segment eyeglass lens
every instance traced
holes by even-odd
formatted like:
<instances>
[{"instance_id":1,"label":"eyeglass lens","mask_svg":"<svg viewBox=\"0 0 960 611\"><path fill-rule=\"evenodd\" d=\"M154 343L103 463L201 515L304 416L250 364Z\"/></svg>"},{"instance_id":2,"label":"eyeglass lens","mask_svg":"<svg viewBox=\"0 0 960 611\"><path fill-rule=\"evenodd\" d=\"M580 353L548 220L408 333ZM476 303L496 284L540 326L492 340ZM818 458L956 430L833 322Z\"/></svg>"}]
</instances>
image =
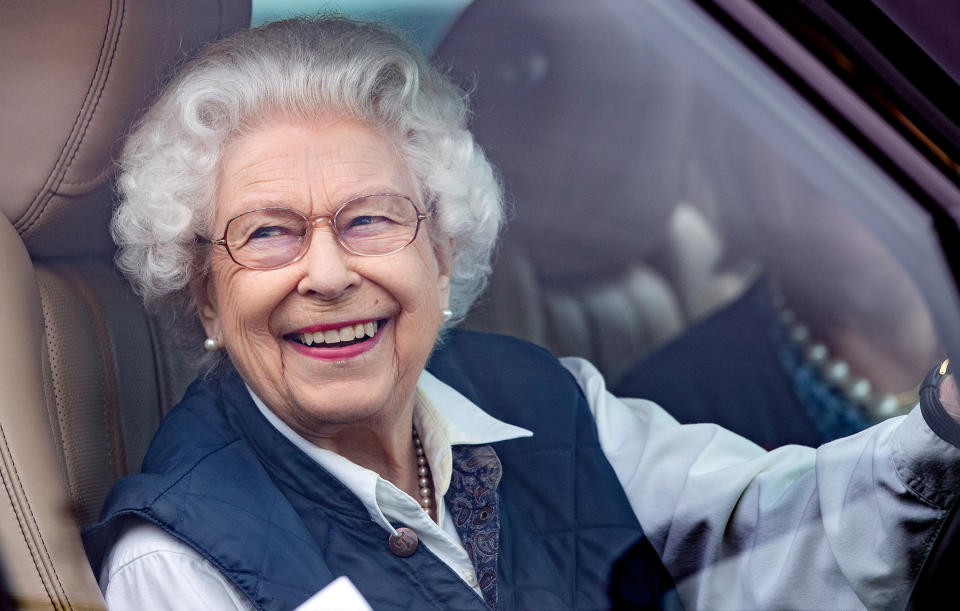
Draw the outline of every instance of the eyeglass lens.
<instances>
[{"instance_id":1,"label":"eyeglass lens","mask_svg":"<svg viewBox=\"0 0 960 611\"><path fill-rule=\"evenodd\" d=\"M385 195L371 195L352 200L340 208L334 217L332 226L342 246L354 254L372 256L386 255L404 248L415 238L419 222L417 209L411 201L401 196ZM283 208L266 208L245 213L233 218L226 227L226 246L233 259L239 264L256 269L268 269L282 266L298 258L306 247L308 232L312 221L295 210Z\"/></svg>"}]
</instances>

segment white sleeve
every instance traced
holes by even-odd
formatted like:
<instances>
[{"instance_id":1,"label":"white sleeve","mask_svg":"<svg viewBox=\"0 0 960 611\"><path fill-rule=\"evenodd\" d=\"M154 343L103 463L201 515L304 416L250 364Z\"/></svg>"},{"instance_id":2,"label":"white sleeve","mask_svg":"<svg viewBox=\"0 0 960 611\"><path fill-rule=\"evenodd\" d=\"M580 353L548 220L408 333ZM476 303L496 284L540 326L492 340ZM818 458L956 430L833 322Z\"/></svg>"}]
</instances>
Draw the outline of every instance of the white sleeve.
<instances>
[{"instance_id":1,"label":"white sleeve","mask_svg":"<svg viewBox=\"0 0 960 611\"><path fill-rule=\"evenodd\" d=\"M108 553L102 566L99 582L108 610L164 611L201 609L232 610L253 610L253 606L214 566L194 550L157 526L144 521L131 519Z\"/></svg>"},{"instance_id":2,"label":"white sleeve","mask_svg":"<svg viewBox=\"0 0 960 611\"><path fill-rule=\"evenodd\" d=\"M718 426L706 424L680 425L654 402L637 399L618 399L607 391L601 374L587 361L573 358L561 360L579 381L596 419L601 446L613 467L648 538L675 579L681 599L690 608L735 609L798 608L904 608L919 570L960 487L960 450L932 433L917 408L908 416L892 419L857 434L814 449L789 445L770 452Z\"/></svg>"}]
</instances>

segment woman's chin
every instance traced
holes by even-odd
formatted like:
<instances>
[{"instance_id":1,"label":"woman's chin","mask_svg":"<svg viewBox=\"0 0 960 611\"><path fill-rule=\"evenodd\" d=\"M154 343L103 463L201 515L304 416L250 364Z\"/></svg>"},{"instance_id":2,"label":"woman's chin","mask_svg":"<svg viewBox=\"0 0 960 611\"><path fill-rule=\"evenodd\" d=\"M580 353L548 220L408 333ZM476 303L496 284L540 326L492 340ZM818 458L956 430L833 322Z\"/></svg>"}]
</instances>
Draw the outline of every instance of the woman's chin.
<instances>
[{"instance_id":1,"label":"woman's chin","mask_svg":"<svg viewBox=\"0 0 960 611\"><path fill-rule=\"evenodd\" d=\"M328 427L343 427L377 420L383 408L383 402L373 400L365 401L361 398L352 397L337 401L312 401L300 403L298 413L293 419L293 423L288 422L298 433L309 440L316 442L313 436L327 437L323 432L332 430ZM287 419L279 416L286 421Z\"/></svg>"}]
</instances>

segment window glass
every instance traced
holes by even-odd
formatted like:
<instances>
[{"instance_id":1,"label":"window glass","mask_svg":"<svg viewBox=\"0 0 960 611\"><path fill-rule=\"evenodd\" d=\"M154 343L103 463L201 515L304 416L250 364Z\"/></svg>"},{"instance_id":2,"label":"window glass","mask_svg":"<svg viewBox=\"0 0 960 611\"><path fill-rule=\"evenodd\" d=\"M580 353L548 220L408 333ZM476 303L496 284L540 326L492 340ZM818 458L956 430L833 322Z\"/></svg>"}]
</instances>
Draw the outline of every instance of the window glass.
<instances>
[{"instance_id":1,"label":"window glass","mask_svg":"<svg viewBox=\"0 0 960 611\"><path fill-rule=\"evenodd\" d=\"M683 421L716 421L769 447L794 442L816 445L909 409L916 403L916 385L945 352L933 320L955 326L952 287L928 214L812 106L691 3L655 0L646 2L552 2L548 10L539 3L473 3L458 20L436 54L466 86L475 88L474 132L502 174L512 212L489 292L468 324L476 328L509 332L536 341L558 353L585 356L600 365L617 393L656 399Z\"/></svg>"}]
</instances>

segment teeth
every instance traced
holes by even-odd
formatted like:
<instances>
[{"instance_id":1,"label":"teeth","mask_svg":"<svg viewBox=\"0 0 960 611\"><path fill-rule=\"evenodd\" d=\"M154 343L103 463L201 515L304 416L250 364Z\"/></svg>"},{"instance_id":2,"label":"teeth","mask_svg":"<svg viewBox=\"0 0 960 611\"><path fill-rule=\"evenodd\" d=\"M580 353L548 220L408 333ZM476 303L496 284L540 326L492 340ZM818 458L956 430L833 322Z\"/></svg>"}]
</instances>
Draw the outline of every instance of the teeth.
<instances>
[{"instance_id":1,"label":"teeth","mask_svg":"<svg viewBox=\"0 0 960 611\"><path fill-rule=\"evenodd\" d=\"M378 328L378 324L375 320L370 322L362 323L346 326L337 330L329 330L298 334L298 339L304 344L309 346L315 344L333 344L351 341L355 339L360 339L365 336L372 337L376 334Z\"/></svg>"}]
</instances>

